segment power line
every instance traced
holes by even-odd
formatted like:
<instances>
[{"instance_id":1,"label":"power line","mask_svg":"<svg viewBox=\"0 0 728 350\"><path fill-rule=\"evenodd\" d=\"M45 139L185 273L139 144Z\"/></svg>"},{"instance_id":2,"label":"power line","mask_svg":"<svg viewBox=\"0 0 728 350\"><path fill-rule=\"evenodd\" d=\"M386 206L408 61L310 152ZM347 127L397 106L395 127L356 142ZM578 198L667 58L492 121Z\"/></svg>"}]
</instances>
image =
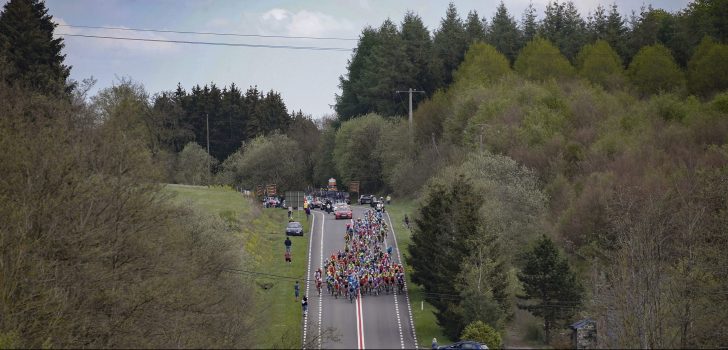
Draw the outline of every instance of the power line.
<instances>
[{"instance_id":1,"label":"power line","mask_svg":"<svg viewBox=\"0 0 728 350\"><path fill-rule=\"evenodd\" d=\"M274 38L297 39L326 40L333 40L356 41L359 39L354 38L332 37L293 36L277 35L244 34L238 33L208 32L189 31L167 30L134 28L102 26L92 26L63 24L57 24L61 27L80 28L93 29L116 30L143 32L168 33L185 34L207 35L222 36L249 37Z\"/></svg>"},{"instance_id":2,"label":"power line","mask_svg":"<svg viewBox=\"0 0 728 350\"><path fill-rule=\"evenodd\" d=\"M265 48L280 49L306 50L319 51L330 51L349 52L353 50L352 48L328 47L304 46L278 45L253 44L241 43L214 42L200 41L176 40L139 38L110 36L92 35L81 34L55 33L58 35L68 37L96 38L100 39L123 40L131 41L154 42L201 45L223 46L240 47Z\"/></svg>"}]
</instances>

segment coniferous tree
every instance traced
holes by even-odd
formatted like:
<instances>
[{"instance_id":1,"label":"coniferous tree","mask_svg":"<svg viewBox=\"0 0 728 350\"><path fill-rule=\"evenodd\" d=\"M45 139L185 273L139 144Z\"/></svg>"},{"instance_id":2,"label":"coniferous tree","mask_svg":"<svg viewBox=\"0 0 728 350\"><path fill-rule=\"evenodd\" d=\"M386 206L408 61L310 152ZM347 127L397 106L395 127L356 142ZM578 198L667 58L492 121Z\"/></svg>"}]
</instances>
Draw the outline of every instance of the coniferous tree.
<instances>
[{"instance_id":1,"label":"coniferous tree","mask_svg":"<svg viewBox=\"0 0 728 350\"><path fill-rule=\"evenodd\" d=\"M562 256L551 239L544 235L536 243L534 247L524 255L525 265L518 274L518 278L523 286L524 294L516 296L526 303L518 303L519 308L527 310L535 316L544 318L545 341L550 342L550 333L559 323L570 319L581 304L584 289L577 279L576 275L571 269L566 258Z\"/></svg>"},{"instance_id":2,"label":"coniferous tree","mask_svg":"<svg viewBox=\"0 0 728 350\"><path fill-rule=\"evenodd\" d=\"M50 94L58 96L69 93L72 88L67 81L71 67L64 65L65 56L61 52L64 46L63 38L53 38L53 32L56 25L42 0L11 0L5 4L0 15L0 58L4 58L9 69L6 79L9 83L22 85L45 94Z\"/></svg>"},{"instance_id":3,"label":"coniferous tree","mask_svg":"<svg viewBox=\"0 0 728 350\"><path fill-rule=\"evenodd\" d=\"M608 19L605 8L601 5L602 4L598 5L593 14L588 15L587 24L588 42L593 42L602 39L606 39L607 35Z\"/></svg>"},{"instance_id":4,"label":"coniferous tree","mask_svg":"<svg viewBox=\"0 0 728 350\"><path fill-rule=\"evenodd\" d=\"M435 72L435 68L432 60L433 48L432 39L429 32L418 15L408 11L405 16L401 26L401 35L408 62L411 62L414 70L413 75L417 80L416 85L411 87L425 91L426 95L431 95L439 85ZM422 99L416 98L414 101L415 107Z\"/></svg>"},{"instance_id":5,"label":"coniferous tree","mask_svg":"<svg viewBox=\"0 0 728 350\"><path fill-rule=\"evenodd\" d=\"M454 3L450 3L447 10L446 15L441 21L440 27L434 34L433 47L435 59L440 62L439 74L442 78L442 84L449 85L452 81L452 75L454 71L463 59L468 46L464 25L458 14Z\"/></svg>"},{"instance_id":6,"label":"coniferous tree","mask_svg":"<svg viewBox=\"0 0 728 350\"><path fill-rule=\"evenodd\" d=\"M471 181L461 175L448 185L435 184L428 190L428 194L416 220L410 247L410 255L406 260L414 269L412 276L414 282L422 285L428 295L427 300L437 308L436 316L439 323L452 338L456 338L466 325L465 311L459 301L438 297L443 294L451 294L457 278L462 270L462 258L470 255L473 248L471 240L475 238L479 232L478 205Z\"/></svg>"},{"instance_id":7,"label":"coniferous tree","mask_svg":"<svg viewBox=\"0 0 728 350\"><path fill-rule=\"evenodd\" d=\"M468 44L471 44L475 42L485 42L486 38L486 31L487 25L485 19L481 19L476 11L472 9L468 14L465 25L466 37Z\"/></svg>"},{"instance_id":8,"label":"coniferous tree","mask_svg":"<svg viewBox=\"0 0 728 350\"><path fill-rule=\"evenodd\" d=\"M492 45L509 59L509 61L513 62L520 49L521 39L521 34L513 17L509 14L505 4L501 1L491 21L487 36L487 42Z\"/></svg>"},{"instance_id":9,"label":"coniferous tree","mask_svg":"<svg viewBox=\"0 0 728 350\"><path fill-rule=\"evenodd\" d=\"M604 38L607 42L620 56L623 62L626 62L628 58L627 41L628 30L625 24L625 21L618 11L617 5L613 4L607 17L606 30L606 34Z\"/></svg>"},{"instance_id":10,"label":"coniferous tree","mask_svg":"<svg viewBox=\"0 0 728 350\"><path fill-rule=\"evenodd\" d=\"M362 81L365 70L365 64L374 47L378 44L379 38L378 31L371 27L367 27L362 30L357 47L348 63L347 72L346 77L342 76L339 77L341 91L341 95L336 94L336 102L335 109L339 120L344 121L352 118L356 116L363 115L369 112L368 105L359 100L361 91L364 87Z\"/></svg>"},{"instance_id":11,"label":"coniferous tree","mask_svg":"<svg viewBox=\"0 0 728 350\"><path fill-rule=\"evenodd\" d=\"M578 51L585 42L586 36L586 24L579 14L573 2L571 1L561 3L554 1L547 5L544 19L542 23L541 30L543 37L554 43L565 56L570 60L574 59Z\"/></svg>"},{"instance_id":12,"label":"coniferous tree","mask_svg":"<svg viewBox=\"0 0 728 350\"><path fill-rule=\"evenodd\" d=\"M522 43L521 47L525 46L529 42L535 38L538 32L537 13L535 8L530 1L528 7L524 11L521 22L522 39Z\"/></svg>"}]
</instances>

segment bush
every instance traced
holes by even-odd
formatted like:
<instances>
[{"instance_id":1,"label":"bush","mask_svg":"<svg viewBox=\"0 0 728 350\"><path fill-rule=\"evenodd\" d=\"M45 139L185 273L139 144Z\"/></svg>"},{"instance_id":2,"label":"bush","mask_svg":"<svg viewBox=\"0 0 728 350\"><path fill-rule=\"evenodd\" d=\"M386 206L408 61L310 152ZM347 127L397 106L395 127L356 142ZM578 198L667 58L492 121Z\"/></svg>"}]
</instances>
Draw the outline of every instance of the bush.
<instances>
[{"instance_id":1,"label":"bush","mask_svg":"<svg viewBox=\"0 0 728 350\"><path fill-rule=\"evenodd\" d=\"M493 81L507 74L511 73L509 62L507 58L490 45L482 43L473 43L467 51L464 61L460 65L454 75L455 84L484 86Z\"/></svg>"},{"instance_id":2,"label":"bush","mask_svg":"<svg viewBox=\"0 0 728 350\"><path fill-rule=\"evenodd\" d=\"M490 326L478 320L467 325L460 336L461 340L469 340L478 342L487 346L491 349L501 348L502 344L502 340L500 334Z\"/></svg>"},{"instance_id":3,"label":"bush","mask_svg":"<svg viewBox=\"0 0 728 350\"><path fill-rule=\"evenodd\" d=\"M706 96L722 91L728 88L728 45L716 43L707 36L700 44L688 64L688 84L691 92L699 95Z\"/></svg>"},{"instance_id":4,"label":"bush","mask_svg":"<svg viewBox=\"0 0 728 350\"><path fill-rule=\"evenodd\" d=\"M212 157L200 146L194 142L189 142L179 154L177 160L177 169L175 177L176 183L195 185L207 185L212 183L212 177L211 168L217 164L217 160Z\"/></svg>"},{"instance_id":5,"label":"bush","mask_svg":"<svg viewBox=\"0 0 728 350\"><path fill-rule=\"evenodd\" d=\"M514 69L523 76L531 80L544 81L552 78L557 79L568 78L574 76L574 69L569 62L553 44L547 40L542 38L536 38L530 42L522 49L515 62Z\"/></svg>"},{"instance_id":6,"label":"bush","mask_svg":"<svg viewBox=\"0 0 728 350\"><path fill-rule=\"evenodd\" d=\"M623 86L625 79L621 60L617 53L612 49L606 41L599 40L592 44L585 45L578 54L576 60L577 68L580 76L587 79L593 83L601 85L603 87L613 89Z\"/></svg>"},{"instance_id":7,"label":"bush","mask_svg":"<svg viewBox=\"0 0 728 350\"><path fill-rule=\"evenodd\" d=\"M634 57L627 71L629 79L635 86L641 95L648 95L660 92L669 92L678 90L684 87L685 81L684 75L675 61L668 48L660 44L643 47Z\"/></svg>"}]
</instances>

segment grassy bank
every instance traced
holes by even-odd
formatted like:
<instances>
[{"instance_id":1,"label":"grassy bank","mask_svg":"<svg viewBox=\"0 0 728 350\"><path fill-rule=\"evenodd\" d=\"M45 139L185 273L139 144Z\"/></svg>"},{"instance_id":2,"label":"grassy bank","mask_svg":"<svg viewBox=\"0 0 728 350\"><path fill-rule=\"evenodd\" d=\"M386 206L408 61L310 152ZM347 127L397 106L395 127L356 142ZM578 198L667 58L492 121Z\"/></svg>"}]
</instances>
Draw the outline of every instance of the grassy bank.
<instances>
[{"instance_id":1,"label":"grassy bank","mask_svg":"<svg viewBox=\"0 0 728 350\"><path fill-rule=\"evenodd\" d=\"M432 338L437 338L439 344L450 344L452 341L444 335L441 328L437 325L434 313L436 309L424 300L424 294L421 286L416 284L411 281L411 268L406 265L407 271L406 276L409 295L418 342L420 347L425 348L431 348ZM396 235L399 248L403 259L409 254L408 247L411 241L411 232L404 224L404 215L407 214L411 219L416 209L416 204L412 201L395 202L387 206Z\"/></svg>"},{"instance_id":2,"label":"grassy bank","mask_svg":"<svg viewBox=\"0 0 728 350\"><path fill-rule=\"evenodd\" d=\"M284 248L286 217L286 209L264 209L254 202L231 189L196 186L168 185L164 189L173 195L171 200L179 204L188 203L205 211L223 218L236 228L234 234L239 235L245 245L240 248L245 250L251 262L240 268L247 271L264 273L264 275L245 273L249 276L254 276L260 318L256 328L256 337L250 347L263 348L301 348L301 322L302 318L300 304L294 300L293 287L296 279L300 279L302 293L305 287L304 281L310 225L306 225L305 215L299 215L306 228L304 237L292 237L292 261L290 265L284 262Z\"/></svg>"}]
</instances>

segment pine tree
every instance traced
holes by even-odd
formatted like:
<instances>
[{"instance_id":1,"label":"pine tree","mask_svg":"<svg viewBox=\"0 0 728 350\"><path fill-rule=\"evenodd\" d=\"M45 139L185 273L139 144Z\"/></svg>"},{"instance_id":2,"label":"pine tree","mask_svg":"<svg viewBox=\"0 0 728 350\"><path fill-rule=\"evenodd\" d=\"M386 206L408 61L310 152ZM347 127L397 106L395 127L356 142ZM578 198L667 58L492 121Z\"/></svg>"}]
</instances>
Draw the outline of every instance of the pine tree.
<instances>
[{"instance_id":1,"label":"pine tree","mask_svg":"<svg viewBox=\"0 0 728 350\"><path fill-rule=\"evenodd\" d=\"M605 39L608 43L620 56L623 62L627 62L628 57L627 42L627 38L628 30L625 24L625 21L618 11L617 5L613 4L607 18Z\"/></svg>"},{"instance_id":2,"label":"pine tree","mask_svg":"<svg viewBox=\"0 0 728 350\"><path fill-rule=\"evenodd\" d=\"M433 52L433 46L432 39L429 32L418 15L408 11L405 16L401 25L401 37L403 42L404 50L407 56L407 61L412 63L414 71L413 76L417 79L414 87L423 90L429 96L436 90L438 83L433 64L432 58ZM421 99L415 99L414 102L416 106Z\"/></svg>"},{"instance_id":3,"label":"pine tree","mask_svg":"<svg viewBox=\"0 0 728 350\"><path fill-rule=\"evenodd\" d=\"M476 42L485 42L486 34L486 23L485 19L481 19L476 11L472 9L468 14L465 25L466 39L469 45Z\"/></svg>"},{"instance_id":4,"label":"pine tree","mask_svg":"<svg viewBox=\"0 0 728 350\"><path fill-rule=\"evenodd\" d=\"M359 96L364 86L361 80L364 73L364 65L373 49L378 43L379 38L377 30L371 27L367 27L362 30L357 47L348 63L347 72L346 77L342 76L339 77L341 91L341 95L336 95L336 102L335 109L339 120L344 121L352 118L356 116L363 115L369 112L368 106L360 100Z\"/></svg>"},{"instance_id":5,"label":"pine tree","mask_svg":"<svg viewBox=\"0 0 728 350\"><path fill-rule=\"evenodd\" d=\"M586 36L586 25L584 21L580 16L573 2L571 1L561 3L555 1L548 4L545 13L545 17L542 23L541 32L544 38L549 40L556 45L563 54L570 60L574 59L578 51L585 42Z\"/></svg>"},{"instance_id":6,"label":"pine tree","mask_svg":"<svg viewBox=\"0 0 728 350\"><path fill-rule=\"evenodd\" d=\"M440 27L434 34L433 46L435 59L440 65L439 69L439 74L442 78L442 84L449 85L452 81L452 75L454 71L462 61L468 46L464 25L457 12L455 5L451 2L448 7L446 15L441 21Z\"/></svg>"},{"instance_id":7,"label":"pine tree","mask_svg":"<svg viewBox=\"0 0 728 350\"><path fill-rule=\"evenodd\" d=\"M537 16L537 12L531 1L528 6L524 11L522 18L521 24L522 38L522 43L521 47L525 46L525 45L536 37L538 29Z\"/></svg>"},{"instance_id":8,"label":"pine tree","mask_svg":"<svg viewBox=\"0 0 728 350\"><path fill-rule=\"evenodd\" d=\"M509 59L513 63L522 43L521 34L513 17L509 14L505 4L501 1L491 21L487 37L487 42L492 45Z\"/></svg>"},{"instance_id":9,"label":"pine tree","mask_svg":"<svg viewBox=\"0 0 728 350\"><path fill-rule=\"evenodd\" d=\"M39 0L11 0L6 3L0 16L0 59L4 58L10 71L6 78L9 83L27 86L42 93L59 96L69 93L73 87L66 82L70 72L70 67L64 64L65 55L60 54L64 46L62 38L53 38L53 32L56 24L52 22L52 16L48 14L48 10L43 2Z\"/></svg>"},{"instance_id":10,"label":"pine tree","mask_svg":"<svg viewBox=\"0 0 728 350\"><path fill-rule=\"evenodd\" d=\"M589 15L587 21L588 41L593 42L602 39L606 39L607 37L608 19L605 8L601 5L598 5L593 14Z\"/></svg>"},{"instance_id":11,"label":"pine tree","mask_svg":"<svg viewBox=\"0 0 728 350\"><path fill-rule=\"evenodd\" d=\"M583 293L583 288L577 279L576 275L571 269L566 258L561 255L551 239L543 235L532 249L525 254L524 258L525 264L523 268L518 274L518 279L523 285L524 294L516 296L527 303L519 303L517 307L527 310L535 316L544 318L544 327L546 342L550 342L550 332L562 321L571 319L581 304Z\"/></svg>"}]
</instances>

